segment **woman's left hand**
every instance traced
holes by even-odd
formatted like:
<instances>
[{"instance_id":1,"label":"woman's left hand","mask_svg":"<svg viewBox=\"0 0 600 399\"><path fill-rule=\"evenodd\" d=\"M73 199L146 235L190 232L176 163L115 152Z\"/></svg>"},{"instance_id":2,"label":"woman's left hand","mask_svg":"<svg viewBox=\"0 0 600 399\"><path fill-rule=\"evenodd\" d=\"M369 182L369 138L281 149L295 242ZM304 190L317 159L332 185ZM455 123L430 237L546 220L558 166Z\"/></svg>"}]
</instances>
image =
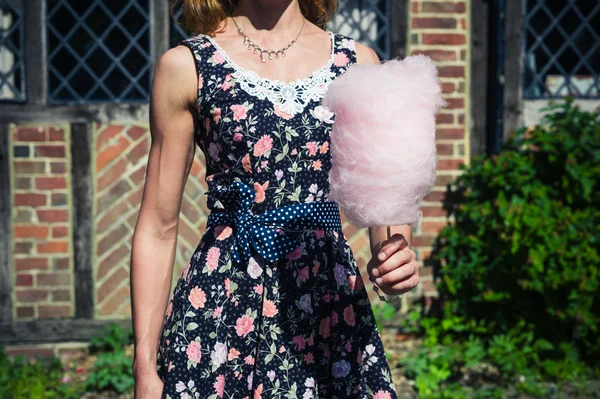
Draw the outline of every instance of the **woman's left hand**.
<instances>
[{"instance_id":1,"label":"woman's left hand","mask_svg":"<svg viewBox=\"0 0 600 399\"><path fill-rule=\"evenodd\" d=\"M410 249L406 240L402 234L393 234L389 239L384 241L376 256L371 259L367 266L367 271L381 291L388 295L401 295L411 290L417 286L419 281L419 266L416 260L416 255L414 251Z\"/></svg>"}]
</instances>

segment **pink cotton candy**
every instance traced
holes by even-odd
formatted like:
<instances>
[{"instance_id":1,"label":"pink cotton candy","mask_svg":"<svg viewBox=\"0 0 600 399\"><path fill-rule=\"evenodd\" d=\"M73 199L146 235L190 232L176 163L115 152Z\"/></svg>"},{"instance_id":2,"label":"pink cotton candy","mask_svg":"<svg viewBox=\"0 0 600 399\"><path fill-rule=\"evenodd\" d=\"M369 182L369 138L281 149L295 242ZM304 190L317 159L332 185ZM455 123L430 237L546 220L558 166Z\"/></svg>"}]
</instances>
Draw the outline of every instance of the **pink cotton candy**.
<instances>
[{"instance_id":1,"label":"pink cotton candy","mask_svg":"<svg viewBox=\"0 0 600 399\"><path fill-rule=\"evenodd\" d=\"M343 75L332 82L322 104L335 114L335 120L331 134L331 145L332 167L329 174L330 186L329 199L336 201L349 221L359 227L367 227L408 224L415 227L421 216L420 203L425 195L429 192L435 181L437 158L435 136L436 115L445 102L442 98L440 84L435 66L431 59L423 55L414 55L401 60L391 60L382 64L354 65Z\"/></svg>"}]
</instances>

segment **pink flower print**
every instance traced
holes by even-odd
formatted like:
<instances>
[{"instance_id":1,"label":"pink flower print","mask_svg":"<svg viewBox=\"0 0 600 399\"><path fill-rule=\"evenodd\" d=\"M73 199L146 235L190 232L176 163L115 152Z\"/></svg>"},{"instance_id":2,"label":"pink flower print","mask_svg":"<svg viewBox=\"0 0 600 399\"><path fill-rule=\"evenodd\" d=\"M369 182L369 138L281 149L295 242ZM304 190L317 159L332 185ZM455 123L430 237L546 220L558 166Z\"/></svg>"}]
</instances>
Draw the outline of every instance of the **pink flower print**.
<instances>
[{"instance_id":1,"label":"pink flower print","mask_svg":"<svg viewBox=\"0 0 600 399\"><path fill-rule=\"evenodd\" d=\"M319 148L316 142L312 141L306 143L306 148L307 146L309 156L314 156L318 152L318 148Z\"/></svg>"},{"instance_id":2,"label":"pink flower print","mask_svg":"<svg viewBox=\"0 0 600 399\"><path fill-rule=\"evenodd\" d=\"M307 341L309 346L310 346L314 345L314 332L311 332L311 334L308 339Z\"/></svg>"},{"instance_id":3,"label":"pink flower print","mask_svg":"<svg viewBox=\"0 0 600 399\"><path fill-rule=\"evenodd\" d=\"M211 247L208 252L207 257L206 264L209 270L213 271L218 267L220 254L220 248L216 247Z\"/></svg>"},{"instance_id":4,"label":"pink flower print","mask_svg":"<svg viewBox=\"0 0 600 399\"><path fill-rule=\"evenodd\" d=\"M255 286L254 285L253 289L258 295L262 295L263 291L263 285L261 284L259 284Z\"/></svg>"},{"instance_id":5,"label":"pink flower print","mask_svg":"<svg viewBox=\"0 0 600 399\"><path fill-rule=\"evenodd\" d=\"M208 118L204 118L204 126L206 131L210 132L210 127L211 127L210 123L210 118L206 117Z\"/></svg>"},{"instance_id":6,"label":"pink flower print","mask_svg":"<svg viewBox=\"0 0 600 399\"><path fill-rule=\"evenodd\" d=\"M224 287L226 291L226 295L229 299L231 293L230 289L231 283L230 285L231 281L230 278L226 278L224 281Z\"/></svg>"},{"instance_id":7,"label":"pink flower print","mask_svg":"<svg viewBox=\"0 0 600 399\"><path fill-rule=\"evenodd\" d=\"M263 314L267 317L272 317L278 314L278 310L274 302L270 300L265 299L263 302L263 306L262 310Z\"/></svg>"},{"instance_id":8,"label":"pink flower print","mask_svg":"<svg viewBox=\"0 0 600 399\"><path fill-rule=\"evenodd\" d=\"M324 237L325 233L325 231L323 230L315 230L315 233L316 239L320 239Z\"/></svg>"},{"instance_id":9,"label":"pink flower print","mask_svg":"<svg viewBox=\"0 0 600 399\"><path fill-rule=\"evenodd\" d=\"M331 295L328 293L326 294L324 294L322 298L326 303L330 303L331 299Z\"/></svg>"},{"instance_id":10,"label":"pink flower print","mask_svg":"<svg viewBox=\"0 0 600 399\"><path fill-rule=\"evenodd\" d=\"M316 276L319 270L320 266L320 262L318 261L316 261L316 262L312 269L313 276Z\"/></svg>"},{"instance_id":11,"label":"pink flower print","mask_svg":"<svg viewBox=\"0 0 600 399\"><path fill-rule=\"evenodd\" d=\"M334 300L335 302L339 301L339 294L336 293L334 296Z\"/></svg>"},{"instance_id":12,"label":"pink flower print","mask_svg":"<svg viewBox=\"0 0 600 399\"><path fill-rule=\"evenodd\" d=\"M304 360L306 364L309 364L314 363L314 357L313 353L306 353L304 356Z\"/></svg>"},{"instance_id":13,"label":"pink flower print","mask_svg":"<svg viewBox=\"0 0 600 399\"><path fill-rule=\"evenodd\" d=\"M189 262L183 272L183 278L186 279L188 275L189 270L191 265Z\"/></svg>"},{"instance_id":14,"label":"pink flower print","mask_svg":"<svg viewBox=\"0 0 600 399\"><path fill-rule=\"evenodd\" d=\"M282 344L279 349L279 353L281 353L285 352L285 348Z\"/></svg>"},{"instance_id":15,"label":"pink flower print","mask_svg":"<svg viewBox=\"0 0 600 399\"><path fill-rule=\"evenodd\" d=\"M261 168L265 168L268 164L268 160L263 160L261 163Z\"/></svg>"},{"instance_id":16,"label":"pink flower print","mask_svg":"<svg viewBox=\"0 0 600 399\"><path fill-rule=\"evenodd\" d=\"M297 345L297 349L299 350L303 350L305 347L306 342L302 336L300 335L293 337L293 342Z\"/></svg>"},{"instance_id":17,"label":"pink flower print","mask_svg":"<svg viewBox=\"0 0 600 399\"><path fill-rule=\"evenodd\" d=\"M329 149L329 144L328 142L324 142L322 146L320 148L320 153L323 154L327 153Z\"/></svg>"},{"instance_id":18,"label":"pink flower print","mask_svg":"<svg viewBox=\"0 0 600 399\"><path fill-rule=\"evenodd\" d=\"M333 62L336 67L341 67L346 66L349 62L350 61L348 57L345 53L339 52L334 55L334 60Z\"/></svg>"},{"instance_id":19,"label":"pink flower print","mask_svg":"<svg viewBox=\"0 0 600 399\"><path fill-rule=\"evenodd\" d=\"M326 338L330 336L331 320L330 316L326 318L322 318L320 324L319 333L322 337Z\"/></svg>"},{"instance_id":20,"label":"pink flower print","mask_svg":"<svg viewBox=\"0 0 600 399\"><path fill-rule=\"evenodd\" d=\"M218 397L222 398L224 394L225 381L225 377L224 374L219 374L221 375L217 376L216 380L213 386L215 390Z\"/></svg>"},{"instance_id":21,"label":"pink flower print","mask_svg":"<svg viewBox=\"0 0 600 399\"><path fill-rule=\"evenodd\" d=\"M308 266L305 267L299 270L298 274L298 278L303 282L306 282L309 276L309 271Z\"/></svg>"},{"instance_id":22,"label":"pink flower print","mask_svg":"<svg viewBox=\"0 0 600 399\"><path fill-rule=\"evenodd\" d=\"M332 310L331 317L331 326L334 326L338 324L338 316L337 312L333 311Z\"/></svg>"},{"instance_id":23,"label":"pink flower print","mask_svg":"<svg viewBox=\"0 0 600 399\"><path fill-rule=\"evenodd\" d=\"M250 161L250 154L247 153L244 157L243 156L242 163L243 167L246 172L251 173L252 171L252 169Z\"/></svg>"},{"instance_id":24,"label":"pink flower print","mask_svg":"<svg viewBox=\"0 0 600 399\"><path fill-rule=\"evenodd\" d=\"M273 140L270 136L266 135L263 135L254 146L254 148L253 155L257 157L261 157L271 149L273 145Z\"/></svg>"},{"instance_id":25,"label":"pink flower print","mask_svg":"<svg viewBox=\"0 0 600 399\"><path fill-rule=\"evenodd\" d=\"M242 315L241 317L237 319L235 328L238 335L239 336L246 337L250 332L254 331L254 320L255 319L250 316L246 315Z\"/></svg>"},{"instance_id":26,"label":"pink flower print","mask_svg":"<svg viewBox=\"0 0 600 399\"><path fill-rule=\"evenodd\" d=\"M223 309L223 306L218 306L213 312L212 317L215 318L219 317L222 313Z\"/></svg>"},{"instance_id":27,"label":"pink flower print","mask_svg":"<svg viewBox=\"0 0 600 399\"><path fill-rule=\"evenodd\" d=\"M387 391L379 390L373 397L373 399L391 399L391 394Z\"/></svg>"},{"instance_id":28,"label":"pink flower print","mask_svg":"<svg viewBox=\"0 0 600 399\"><path fill-rule=\"evenodd\" d=\"M214 236L216 240L222 241L226 239L231 236L232 232L232 228L230 226L224 225L219 225L215 227L214 232Z\"/></svg>"},{"instance_id":29,"label":"pink flower print","mask_svg":"<svg viewBox=\"0 0 600 399\"><path fill-rule=\"evenodd\" d=\"M295 148L293 148L290 153L292 155L296 155L297 153L297 149Z\"/></svg>"},{"instance_id":30,"label":"pink flower print","mask_svg":"<svg viewBox=\"0 0 600 399\"><path fill-rule=\"evenodd\" d=\"M350 275L352 276L348 276L348 285L351 290L360 290L363 286L363 282L361 277L356 275Z\"/></svg>"},{"instance_id":31,"label":"pink flower print","mask_svg":"<svg viewBox=\"0 0 600 399\"><path fill-rule=\"evenodd\" d=\"M214 108L212 113L214 122L217 124L218 124L220 120L222 115L222 111L221 108Z\"/></svg>"},{"instance_id":32,"label":"pink flower print","mask_svg":"<svg viewBox=\"0 0 600 399\"><path fill-rule=\"evenodd\" d=\"M199 74L198 79L198 89L202 89L203 88L204 80L202 74Z\"/></svg>"},{"instance_id":33,"label":"pink flower print","mask_svg":"<svg viewBox=\"0 0 600 399\"><path fill-rule=\"evenodd\" d=\"M195 286L190 292L188 296L188 299L192 306L196 309L200 308L204 308L206 301L206 295L204 291L197 286Z\"/></svg>"},{"instance_id":34,"label":"pink flower print","mask_svg":"<svg viewBox=\"0 0 600 399\"><path fill-rule=\"evenodd\" d=\"M293 251L286 255L286 258L289 260L299 260L302 254L302 247L300 246Z\"/></svg>"},{"instance_id":35,"label":"pink flower print","mask_svg":"<svg viewBox=\"0 0 600 399\"><path fill-rule=\"evenodd\" d=\"M232 86L231 80L233 79L229 73L228 75L226 75L225 79L221 87L222 90L225 91L229 90Z\"/></svg>"},{"instance_id":36,"label":"pink flower print","mask_svg":"<svg viewBox=\"0 0 600 399\"><path fill-rule=\"evenodd\" d=\"M197 341L191 341L188 345L186 349L186 353L189 361L193 362L195 364L199 363L201 359L201 344Z\"/></svg>"},{"instance_id":37,"label":"pink flower print","mask_svg":"<svg viewBox=\"0 0 600 399\"><path fill-rule=\"evenodd\" d=\"M314 170L320 170L322 166L322 162L320 160L316 160L315 162L314 160L312 165Z\"/></svg>"},{"instance_id":38,"label":"pink flower print","mask_svg":"<svg viewBox=\"0 0 600 399\"><path fill-rule=\"evenodd\" d=\"M228 355L228 360L232 360L238 358L240 353L237 349L233 348L230 348Z\"/></svg>"},{"instance_id":39,"label":"pink flower print","mask_svg":"<svg viewBox=\"0 0 600 399\"><path fill-rule=\"evenodd\" d=\"M235 133L233 136L233 140L237 142L241 142L243 138L243 135L240 133Z\"/></svg>"},{"instance_id":40,"label":"pink flower print","mask_svg":"<svg viewBox=\"0 0 600 399\"><path fill-rule=\"evenodd\" d=\"M348 325L353 326L355 325L355 312L353 306L354 305L348 305L344 310L344 320Z\"/></svg>"},{"instance_id":41,"label":"pink flower print","mask_svg":"<svg viewBox=\"0 0 600 399\"><path fill-rule=\"evenodd\" d=\"M282 111L281 110L276 104L274 107L274 114L286 120L288 120L292 118L294 116L290 114Z\"/></svg>"},{"instance_id":42,"label":"pink flower print","mask_svg":"<svg viewBox=\"0 0 600 399\"><path fill-rule=\"evenodd\" d=\"M166 317L169 318L172 313L173 306L173 302L171 301L170 301L168 306L167 308Z\"/></svg>"},{"instance_id":43,"label":"pink flower print","mask_svg":"<svg viewBox=\"0 0 600 399\"><path fill-rule=\"evenodd\" d=\"M172 360L171 362L170 360L167 371L170 372L172 370L173 366Z\"/></svg>"},{"instance_id":44,"label":"pink flower print","mask_svg":"<svg viewBox=\"0 0 600 399\"><path fill-rule=\"evenodd\" d=\"M254 392L253 397L253 399L262 399L263 384L261 383L256 389Z\"/></svg>"},{"instance_id":45,"label":"pink flower print","mask_svg":"<svg viewBox=\"0 0 600 399\"><path fill-rule=\"evenodd\" d=\"M218 50L216 50L213 54L212 58L213 60L216 64L220 64L224 62L225 60L224 54Z\"/></svg>"},{"instance_id":46,"label":"pink flower print","mask_svg":"<svg viewBox=\"0 0 600 399\"><path fill-rule=\"evenodd\" d=\"M230 108L234 114L234 119L235 121L239 121L244 119L247 117L247 113L248 109L243 105L237 104L230 106Z\"/></svg>"},{"instance_id":47,"label":"pink flower print","mask_svg":"<svg viewBox=\"0 0 600 399\"><path fill-rule=\"evenodd\" d=\"M248 365L254 365L255 361L255 360L252 356L248 355L244 358L244 362Z\"/></svg>"},{"instance_id":48,"label":"pink flower print","mask_svg":"<svg viewBox=\"0 0 600 399\"><path fill-rule=\"evenodd\" d=\"M255 195L254 202L258 203L262 203L265 199L266 195L266 189L267 189L269 185L269 181L267 180L266 182L261 185L260 183L256 182L254 183L253 188L254 186Z\"/></svg>"},{"instance_id":49,"label":"pink flower print","mask_svg":"<svg viewBox=\"0 0 600 399\"><path fill-rule=\"evenodd\" d=\"M352 345L350 341L348 341L350 340L346 341L345 349L347 352L351 352L352 350Z\"/></svg>"}]
</instances>

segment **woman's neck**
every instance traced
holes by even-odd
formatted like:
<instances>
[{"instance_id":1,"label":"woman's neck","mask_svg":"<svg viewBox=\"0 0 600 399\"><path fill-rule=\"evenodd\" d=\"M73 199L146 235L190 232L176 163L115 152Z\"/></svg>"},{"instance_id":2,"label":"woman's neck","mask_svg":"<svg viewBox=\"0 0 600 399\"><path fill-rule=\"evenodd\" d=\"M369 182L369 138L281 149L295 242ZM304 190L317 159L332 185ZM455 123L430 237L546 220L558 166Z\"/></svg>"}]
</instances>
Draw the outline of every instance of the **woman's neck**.
<instances>
[{"instance_id":1,"label":"woman's neck","mask_svg":"<svg viewBox=\"0 0 600 399\"><path fill-rule=\"evenodd\" d=\"M298 0L240 0L232 15L245 33L260 41L264 40L268 42L278 38L282 41L285 41L299 31L304 21L304 17L299 6Z\"/></svg>"}]
</instances>

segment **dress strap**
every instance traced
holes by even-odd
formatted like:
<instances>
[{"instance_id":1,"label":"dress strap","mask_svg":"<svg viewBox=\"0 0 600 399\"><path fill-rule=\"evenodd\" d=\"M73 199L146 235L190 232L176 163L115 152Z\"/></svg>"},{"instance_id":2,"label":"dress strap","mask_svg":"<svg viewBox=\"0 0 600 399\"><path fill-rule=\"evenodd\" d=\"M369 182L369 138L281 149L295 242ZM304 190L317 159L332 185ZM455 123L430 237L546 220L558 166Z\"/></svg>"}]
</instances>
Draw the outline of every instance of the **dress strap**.
<instances>
[{"instance_id":1,"label":"dress strap","mask_svg":"<svg viewBox=\"0 0 600 399\"><path fill-rule=\"evenodd\" d=\"M198 111L200 111L203 103L204 93L203 86L204 88L204 80L206 76L210 76L210 71L207 69L211 66L207 61L211 54L207 52L207 41L204 35L198 35L180 41L179 44L188 47L192 53L195 63L198 79L198 98L197 96Z\"/></svg>"},{"instance_id":2,"label":"dress strap","mask_svg":"<svg viewBox=\"0 0 600 399\"><path fill-rule=\"evenodd\" d=\"M356 43L354 39L348 36L337 33L334 33L334 58L332 68L337 75L344 72L351 66L357 63L356 48Z\"/></svg>"}]
</instances>

